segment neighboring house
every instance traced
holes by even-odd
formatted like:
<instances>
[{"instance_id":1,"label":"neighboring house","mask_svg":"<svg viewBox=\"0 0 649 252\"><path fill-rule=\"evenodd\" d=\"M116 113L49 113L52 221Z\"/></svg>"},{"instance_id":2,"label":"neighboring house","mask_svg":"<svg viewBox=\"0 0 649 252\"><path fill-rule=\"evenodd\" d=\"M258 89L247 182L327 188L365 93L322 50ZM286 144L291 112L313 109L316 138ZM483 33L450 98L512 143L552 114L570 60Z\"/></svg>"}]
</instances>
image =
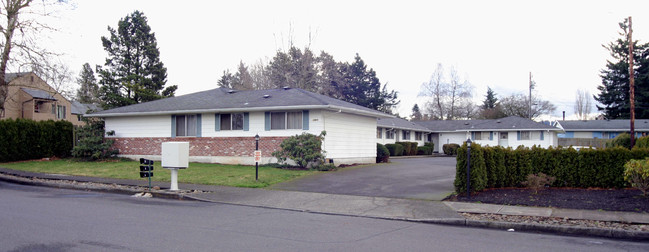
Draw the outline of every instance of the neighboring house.
<instances>
[{"instance_id":1,"label":"neighboring house","mask_svg":"<svg viewBox=\"0 0 649 252\"><path fill-rule=\"evenodd\" d=\"M558 135L560 145L565 146L573 146L577 148L590 146L600 148L606 147L605 146L607 139L612 139L621 134L630 132L630 120L626 119L618 119L616 120L596 120L582 121L580 120L558 121L557 126L563 129L566 132ZM649 120L643 119L636 119L634 125L634 129L636 137L640 137L644 134L645 136L649 131Z\"/></svg>"},{"instance_id":2,"label":"neighboring house","mask_svg":"<svg viewBox=\"0 0 649 252\"><path fill-rule=\"evenodd\" d=\"M224 88L210 90L133 105L93 113L85 116L104 118L106 131L114 131L114 136L108 136L115 141L114 145L119 151L121 156L131 158L147 157L160 160L162 142L173 141L190 141L190 161L199 162L238 164L254 164L255 134L260 136L259 146L262 153L262 164L277 161L270 153L280 149L281 142L288 137L306 132L317 135L326 130L325 139L323 145L328 161L336 165L359 163L375 163L377 118L393 117L381 112L325 96L294 88L263 90L237 91Z\"/></svg>"},{"instance_id":3,"label":"neighboring house","mask_svg":"<svg viewBox=\"0 0 649 252\"><path fill-rule=\"evenodd\" d=\"M511 147L515 148L520 145L531 147L535 145L545 148L552 146L558 146L558 139L557 134L563 130L546 124L540 123L524 118L513 116L499 119L473 120L449 120L419 121L415 122L433 131L428 140L434 143L436 152L443 152L442 146L445 144L454 143L462 145L469 137L474 142L486 146L498 146Z\"/></svg>"},{"instance_id":4,"label":"neighboring house","mask_svg":"<svg viewBox=\"0 0 649 252\"><path fill-rule=\"evenodd\" d=\"M74 118L71 119L82 123L82 119L83 115L88 113L89 111L92 112L100 111L102 110L98 105L94 104L87 104L81 103L77 101L72 101L71 104L71 113Z\"/></svg>"},{"instance_id":5,"label":"neighboring house","mask_svg":"<svg viewBox=\"0 0 649 252\"><path fill-rule=\"evenodd\" d=\"M417 142L419 146L423 146L428 136L432 132L428 128L407 120L399 118L379 118L377 121L376 138L377 143L384 144L392 144L396 142Z\"/></svg>"},{"instance_id":6,"label":"neighboring house","mask_svg":"<svg viewBox=\"0 0 649 252\"><path fill-rule=\"evenodd\" d=\"M577 120L559 121L557 126L563 129L566 133L559 134L559 138L564 138L603 139L614 139L617 135L630 132L630 119L618 119L616 120L591 120L587 121ZM636 119L634 125L634 130L637 137L641 137L643 133L649 132L649 120L645 119Z\"/></svg>"},{"instance_id":7,"label":"neighboring house","mask_svg":"<svg viewBox=\"0 0 649 252\"><path fill-rule=\"evenodd\" d=\"M66 120L72 122L75 126L84 124L72 116L71 103L43 80L35 74L30 72L23 73L6 73L5 80L8 84L8 91L7 98L5 102L5 111L0 111L0 119L12 118L16 119L20 118L29 119L37 121L48 120Z\"/></svg>"}]
</instances>

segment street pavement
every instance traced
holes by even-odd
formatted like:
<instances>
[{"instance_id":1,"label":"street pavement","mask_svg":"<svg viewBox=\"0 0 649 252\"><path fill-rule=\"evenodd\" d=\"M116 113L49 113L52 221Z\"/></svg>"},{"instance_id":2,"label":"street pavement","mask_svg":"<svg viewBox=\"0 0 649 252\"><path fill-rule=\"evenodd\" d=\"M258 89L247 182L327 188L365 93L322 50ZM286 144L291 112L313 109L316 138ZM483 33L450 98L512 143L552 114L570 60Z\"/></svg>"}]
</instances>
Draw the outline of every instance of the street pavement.
<instances>
[{"instance_id":1,"label":"street pavement","mask_svg":"<svg viewBox=\"0 0 649 252\"><path fill-rule=\"evenodd\" d=\"M413 199L442 200L454 191L453 182L455 175L455 166L456 162L454 157L434 157L432 158L390 158L391 163L384 164L364 165L360 167L350 168L330 173L324 173L308 176L271 186L269 189L308 192L315 192L331 194Z\"/></svg>"},{"instance_id":2,"label":"street pavement","mask_svg":"<svg viewBox=\"0 0 649 252\"><path fill-rule=\"evenodd\" d=\"M416 222L488 228L503 230L513 229L517 231L524 231L605 237L649 241L649 232L631 231L614 229L591 228L568 226L559 226L519 223L480 221L466 219L458 213L484 213L531 216L554 217L602 221L618 221L632 223L649 224L649 214L620 212L580 210L511 206L418 199L406 197L399 198L376 196L333 194L334 190L328 193L244 188L189 184L179 184L181 191L175 192L169 191L169 182L154 182L153 186L158 186L163 189L150 191L154 197L184 199L190 199L225 204L318 213L346 216L363 217ZM0 180L22 184L132 194L142 191L147 184L146 180L127 180L34 173L0 168ZM381 167L373 166L348 169L352 171ZM140 186L131 188L116 187L111 185ZM36 181L31 178L44 178L50 181ZM348 172L347 168L337 172ZM99 184L89 184L84 182L91 182ZM386 165L388 170L393 166ZM325 181L331 179L325 176ZM420 160L427 162L425 158Z\"/></svg>"},{"instance_id":3,"label":"street pavement","mask_svg":"<svg viewBox=\"0 0 649 252\"><path fill-rule=\"evenodd\" d=\"M0 224L0 251L23 252L30 251L594 251L649 251L649 243L596 238L513 232L503 230L479 229L401 221L313 213L205 202L132 197L125 195L20 185L0 182Z\"/></svg>"}]
</instances>

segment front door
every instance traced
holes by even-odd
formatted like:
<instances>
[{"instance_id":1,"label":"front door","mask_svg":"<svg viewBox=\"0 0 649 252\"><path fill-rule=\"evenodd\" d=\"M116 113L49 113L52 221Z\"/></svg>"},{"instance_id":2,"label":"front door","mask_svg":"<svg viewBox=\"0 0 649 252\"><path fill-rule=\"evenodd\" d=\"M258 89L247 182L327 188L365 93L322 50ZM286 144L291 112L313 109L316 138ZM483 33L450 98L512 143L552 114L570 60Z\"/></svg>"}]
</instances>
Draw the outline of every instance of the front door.
<instances>
[{"instance_id":1,"label":"front door","mask_svg":"<svg viewBox=\"0 0 649 252\"><path fill-rule=\"evenodd\" d=\"M499 146L506 147L508 147L508 133L506 132L500 132L499 135Z\"/></svg>"}]
</instances>

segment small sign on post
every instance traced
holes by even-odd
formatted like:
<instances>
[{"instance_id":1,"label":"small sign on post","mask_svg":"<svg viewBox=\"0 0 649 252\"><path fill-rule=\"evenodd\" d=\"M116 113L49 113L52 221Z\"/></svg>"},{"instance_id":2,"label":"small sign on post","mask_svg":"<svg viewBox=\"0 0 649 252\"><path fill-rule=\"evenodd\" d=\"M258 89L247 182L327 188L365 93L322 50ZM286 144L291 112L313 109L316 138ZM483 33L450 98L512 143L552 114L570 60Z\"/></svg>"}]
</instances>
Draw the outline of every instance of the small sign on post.
<instances>
[{"instance_id":1,"label":"small sign on post","mask_svg":"<svg viewBox=\"0 0 649 252\"><path fill-rule=\"evenodd\" d=\"M262 158L261 152L260 150L256 150L254 153L254 158L255 162L261 162L261 156Z\"/></svg>"}]
</instances>

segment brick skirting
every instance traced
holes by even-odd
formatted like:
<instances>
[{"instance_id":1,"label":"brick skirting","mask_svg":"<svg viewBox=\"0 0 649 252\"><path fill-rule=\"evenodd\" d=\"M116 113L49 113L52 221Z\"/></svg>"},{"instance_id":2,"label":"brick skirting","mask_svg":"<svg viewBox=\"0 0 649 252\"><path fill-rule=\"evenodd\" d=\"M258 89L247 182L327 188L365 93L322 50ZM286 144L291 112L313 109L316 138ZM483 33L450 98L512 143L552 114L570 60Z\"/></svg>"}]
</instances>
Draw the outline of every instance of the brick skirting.
<instances>
[{"instance_id":1,"label":"brick skirting","mask_svg":"<svg viewBox=\"0 0 649 252\"><path fill-rule=\"evenodd\" d=\"M252 157L255 149L255 142L254 137L180 137L172 138L168 138L111 138L114 142L113 147L119 150L119 155L161 155L161 144L164 142L190 142L189 156L222 156L245 157ZM281 142L288 137L262 137L259 142L259 148L262 152L263 156L267 157L271 156L271 153L280 149Z\"/></svg>"}]
</instances>

